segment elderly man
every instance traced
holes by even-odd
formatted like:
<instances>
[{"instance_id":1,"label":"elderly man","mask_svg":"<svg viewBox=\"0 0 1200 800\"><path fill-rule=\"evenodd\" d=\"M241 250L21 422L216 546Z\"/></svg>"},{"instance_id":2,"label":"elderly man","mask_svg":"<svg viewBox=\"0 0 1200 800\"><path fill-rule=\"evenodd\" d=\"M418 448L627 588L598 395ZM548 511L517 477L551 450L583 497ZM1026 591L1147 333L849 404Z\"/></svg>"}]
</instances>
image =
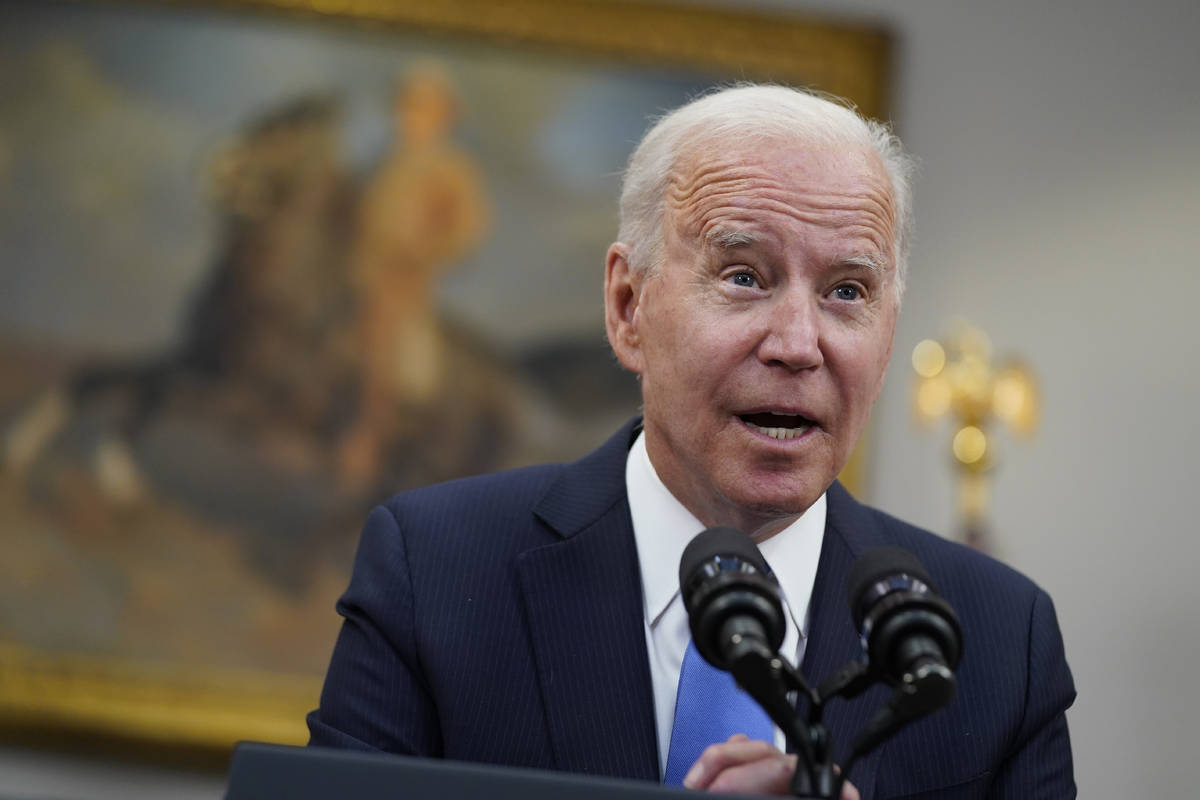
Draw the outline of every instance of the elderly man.
<instances>
[{"instance_id":1,"label":"elderly man","mask_svg":"<svg viewBox=\"0 0 1200 800\"><path fill-rule=\"evenodd\" d=\"M581 461L459 481L398 496L369 516L350 587L338 605L345 619L318 710L309 715L312 743L666 781L702 789L783 793L795 759L781 752L782 737L748 710L732 715L732 735L696 744L683 696L696 692L697 670L675 574L684 545L704 527L730 525L754 538L780 583L787 613L783 648L814 684L862 652L843 598L850 564L867 548L890 544L918 556L962 619L965 643L957 696L947 709L913 725L858 762L849 776L864 798L925 797L1063 798L1075 796L1065 713L1075 695L1050 599L1025 578L991 560L858 504L835 482L868 418L883 381L903 289L910 212L907 159L893 135L837 103L781 87L747 86L713 93L674 111L653 127L633 154L622 194L620 240L608 249L605 279L606 328L617 359L641 380L645 414ZM851 702L832 702L825 715L839 758L887 694L878 688ZM734 695L705 687L704 718L741 705Z\"/></svg>"}]
</instances>

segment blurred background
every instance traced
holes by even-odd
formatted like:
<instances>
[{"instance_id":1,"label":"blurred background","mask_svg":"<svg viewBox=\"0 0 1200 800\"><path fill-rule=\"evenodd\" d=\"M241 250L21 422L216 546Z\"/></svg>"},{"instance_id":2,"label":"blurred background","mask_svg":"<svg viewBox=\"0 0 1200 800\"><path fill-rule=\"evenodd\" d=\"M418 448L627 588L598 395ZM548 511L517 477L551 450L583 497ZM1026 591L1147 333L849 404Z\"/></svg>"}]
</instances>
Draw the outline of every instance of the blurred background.
<instances>
[{"instance_id":1,"label":"blurred background","mask_svg":"<svg viewBox=\"0 0 1200 800\"><path fill-rule=\"evenodd\" d=\"M358 527L370 504L388 492L457 474L585 453L636 406L636 388L613 368L603 342L600 289L603 252L614 231L619 169L650 116L716 80L762 76L751 45L713 41L714 63L656 63L652 54L600 53L192 5L4 2L0 12L0 424L5 436L0 491L0 695L7 724L0 749L0 794L33 797L218 797L223 789L221 740L230 730L286 742L313 694L337 628L331 602L344 585ZM913 420L911 351L964 317L987 332L998 354L1019 353L1041 385L1041 426L1028 441L998 432L987 525L990 551L1032 577L1054 597L1080 697L1069 714L1081 797L1194 794L1188 758L1200 694L1186 677L1200 652L1193 455L1200 446L1200 335L1194 322L1200 295L1200 8L1189 0L1001 4L759 1L680 5L679 18L778 19L798 27L798 72L890 119L922 165L916 181L916 239L891 370L874 417L856 490L867 502L951 537L961 534L948 425L922 430ZM381 356L395 340L420 343L393 371ZM812 32L826 32L829 50L812 57ZM115 700L99 710L81 701L99 692Z\"/></svg>"}]
</instances>

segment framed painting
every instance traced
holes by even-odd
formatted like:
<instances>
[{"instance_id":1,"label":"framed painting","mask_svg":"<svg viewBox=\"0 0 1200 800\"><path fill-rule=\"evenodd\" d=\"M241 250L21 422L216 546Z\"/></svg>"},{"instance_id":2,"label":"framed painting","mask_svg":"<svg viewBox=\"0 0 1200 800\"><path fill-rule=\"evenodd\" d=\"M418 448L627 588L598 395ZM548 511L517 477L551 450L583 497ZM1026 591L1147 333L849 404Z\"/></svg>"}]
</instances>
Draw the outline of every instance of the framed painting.
<instances>
[{"instance_id":1,"label":"framed painting","mask_svg":"<svg viewBox=\"0 0 1200 800\"><path fill-rule=\"evenodd\" d=\"M11 2L0 26L0 552L0 725L6 730L65 731L221 751L240 738L299 744L339 625L332 605L346 583L359 527L371 504L397 490L472 473L582 455L637 410L637 385L617 369L604 341L600 290L604 252L615 231L620 169L652 116L719 81L759 78L810 86L848 97L873 116L883 115L889 40L882 31L805 19L612 0L568 1L250 0L243 2Z\"/></svg>"}]
</instances>

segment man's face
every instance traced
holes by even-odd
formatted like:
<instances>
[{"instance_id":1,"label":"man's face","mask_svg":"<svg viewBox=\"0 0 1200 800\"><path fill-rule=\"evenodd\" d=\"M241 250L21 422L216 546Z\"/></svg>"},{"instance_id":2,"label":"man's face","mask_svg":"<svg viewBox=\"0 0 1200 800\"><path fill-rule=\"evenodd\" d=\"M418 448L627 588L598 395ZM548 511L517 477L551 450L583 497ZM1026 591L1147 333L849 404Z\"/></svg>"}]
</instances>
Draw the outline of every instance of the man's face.
<instances>
[{"instance_id":1,"label":"man's face","mask_svg":"<svg viewBox=\"0 0 1200 800\"><path fill-rule=\"evenodd\" d=\"M653 464L667 487L706 525L731 524L764 539L806 510L834 480L863 430L882 383L891 348L898 307L895 285L894 216L889 180L876 154L864 150L760 144L712 149L687 158L666 199L664 264L646 278L628 273L621 244L610 248L606 289L609 336L622 363L642 377L646 444Z\"/></svg>"}]
</instances>

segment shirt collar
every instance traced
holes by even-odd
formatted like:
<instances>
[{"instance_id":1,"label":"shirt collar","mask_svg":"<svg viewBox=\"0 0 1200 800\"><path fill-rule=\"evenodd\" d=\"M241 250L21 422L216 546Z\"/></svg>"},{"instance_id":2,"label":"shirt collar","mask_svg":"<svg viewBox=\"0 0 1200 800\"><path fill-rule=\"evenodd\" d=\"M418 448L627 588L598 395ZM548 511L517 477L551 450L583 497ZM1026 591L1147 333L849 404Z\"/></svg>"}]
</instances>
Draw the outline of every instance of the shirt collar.
<instances>
[{"instance_id":1,"label":"shirt collar","mask_svg":"<svg viewBox=\"0 0 1200 800\"><path fill-rule=\"evenodd\" d=\"M643 433L639 433L629 452L626 465L626 484L640 567L646 623L653 628L679 591L678 566L685 546L706 527L677 500L662 482L649 459ZM813 505L793 523L761 545L760 549L775 575L796 630L804 637L807 630L806 618L815 577L826 520L826 497L824 492Z\"/></svg>"}]
</instances>

